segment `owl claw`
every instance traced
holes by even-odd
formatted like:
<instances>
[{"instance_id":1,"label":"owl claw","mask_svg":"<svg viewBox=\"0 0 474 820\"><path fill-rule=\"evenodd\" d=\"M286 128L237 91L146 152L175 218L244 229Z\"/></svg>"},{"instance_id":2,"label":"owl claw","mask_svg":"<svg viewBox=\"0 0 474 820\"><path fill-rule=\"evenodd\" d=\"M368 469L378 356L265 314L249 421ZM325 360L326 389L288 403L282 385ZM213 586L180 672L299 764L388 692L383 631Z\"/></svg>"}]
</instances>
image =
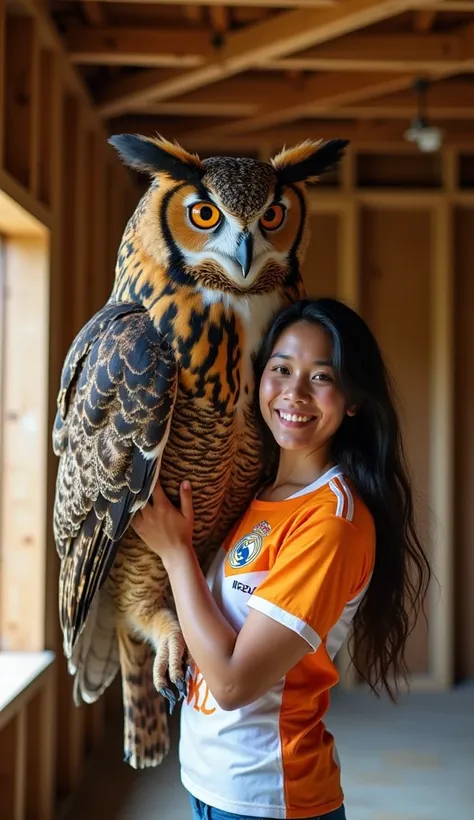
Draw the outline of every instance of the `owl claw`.
<instances>
[{"instance_id":1,"label":"owl claw","mask_svg":"<svg viewBox=\"0 0 474 820\"><path fill-rule=\"evenodd\" d=\"M172 714L177 703L179 699L169 687L163 687L158 690L161 695L168 701L169 709L169 714Z\"/></svg>"},{"instance_id":2,"label":"owl claw","mask_svg":"<svg viewBox=\"0 0 474 820\"><path fill-rule=\"evenodd\" d=\"M175 614L167 610L161 610L155 617L154 629L156 653L153 666L153 680L155 687L168 701L171 714L178 701L186 694L185 674L183 668L183 660L186 648L182 634Z\"/></svg>"},{"instance_id":3,"label":"owl claw","mask_svg":"<svg viewBox=\"0 0 474 820\"><path fill-rule=\"evenodd\" d=\"M186 681L180 678L176 680L175 684L178 690L181 700L181 698L185 698L187 695L187 688Z\"/></svg>"}]
</instances>

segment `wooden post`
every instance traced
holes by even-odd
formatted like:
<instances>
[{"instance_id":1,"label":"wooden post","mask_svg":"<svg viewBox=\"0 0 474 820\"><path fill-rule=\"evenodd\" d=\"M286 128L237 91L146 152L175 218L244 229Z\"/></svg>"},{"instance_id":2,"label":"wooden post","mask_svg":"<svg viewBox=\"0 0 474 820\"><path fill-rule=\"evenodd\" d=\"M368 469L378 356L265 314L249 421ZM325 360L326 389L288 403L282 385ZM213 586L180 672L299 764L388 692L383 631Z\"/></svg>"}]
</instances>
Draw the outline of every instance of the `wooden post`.
<instances>
[{"instance_id":1,"label":"wooden post","mask_svg":"<svg viewBox=\"0 0 474 820\"><path fill-rule=\"evenodd\" d=\"M0 629L3 649L41 650L44 645L43 619L45 590L44 585L46 514L46 439L38 432L45 430L47 421L48 309L48 239L19 238L6 244L6 288L4 349L4 396L2 470L9 480L3 482L1 504L1 541L7 548L2 549L2 559Z\"/></svg>"},{"instance_id":2,"label":"wooden post","mask_svg":"<svg viewBox=\"0 0 474 820\"><path fill-rule=\"evenodd\" d=\"M4 150L5 128L6 119L5 102L6 65L5 40L5 31L6 21L5 17L6 11L6 0L0 0L0 168L4 168Z\"/></svg>"},{"instance_id":3,"label":"wooden post","mask_svg":"<svg viewBox=\"0 0 474 820\"><path fill-rule=\"evenodd\" d=\"M430 507L436 514L431 533L431 544L433 569L441 589L432 583L429 600L429 647L431 675L437 688L449 688L454 680L453 587L453 566L454 544L453 532L454 464L454 323L454 301L452 211L450 203L445 199L432 211L432 244L433 290L431 313L431 344L432 356L431 377L432 393L431 397L430 454Z\"/></svg>"},{"instance_id":4,"label":"wooden post","mask_svg":"<svg viewBox=\"0 0 474 820\"><path fill-rule=\"evenodd\" d=\"M38 171L38 139L39 119L38 115L39 71L39 49L36 23L31 18L9 16L7 20L5 39L5 122L9 124L4 133L5 167L16 179L35 195L37 191Z\"/></svg>"}]
</instances>

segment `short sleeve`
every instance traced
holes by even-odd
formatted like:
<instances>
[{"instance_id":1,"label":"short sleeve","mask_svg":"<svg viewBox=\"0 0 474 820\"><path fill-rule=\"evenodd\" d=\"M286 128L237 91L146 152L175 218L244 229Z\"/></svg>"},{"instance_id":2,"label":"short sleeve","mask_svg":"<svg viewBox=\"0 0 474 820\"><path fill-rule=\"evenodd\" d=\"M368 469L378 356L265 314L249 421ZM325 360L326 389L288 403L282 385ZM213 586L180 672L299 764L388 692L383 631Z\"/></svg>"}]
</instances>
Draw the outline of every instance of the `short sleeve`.
<instances>
[{"instance_id":1,"label":"short sleeve","mask_svg":"<svg viewBox=\"0 0 474 820\"><path fill-rule=\"evenodd\" d=\"M349 602L363 593L372 572L371 559L372 545L350 521L334 516L330 516L316 522L311 518L300 525L285 540L267 577L257 588L248 601L248 605L288 627L302 636L315 651L337 623Z\"/></svg>"}]
</instances>

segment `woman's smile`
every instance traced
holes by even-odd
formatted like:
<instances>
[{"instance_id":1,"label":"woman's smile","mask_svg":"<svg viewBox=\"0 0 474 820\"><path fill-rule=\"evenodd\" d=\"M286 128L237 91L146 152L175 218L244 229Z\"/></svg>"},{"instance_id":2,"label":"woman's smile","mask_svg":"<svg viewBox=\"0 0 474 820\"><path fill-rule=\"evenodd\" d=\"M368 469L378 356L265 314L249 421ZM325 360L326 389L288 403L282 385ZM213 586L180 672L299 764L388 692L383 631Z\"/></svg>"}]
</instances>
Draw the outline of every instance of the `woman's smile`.
<instances>
[{"instance_id":1,"label":"woman's smile","mask_svg":"<svg viewBox=\"0 0 474 820\"><path fill-rule=\"evenodd\" d=\"M280 421L283 426L292 429L297 429L309 426L313 422L316 420L316 416L304 414L300 412L292 412L276 409L276 413Z\"/></svg>"}]
</instances>

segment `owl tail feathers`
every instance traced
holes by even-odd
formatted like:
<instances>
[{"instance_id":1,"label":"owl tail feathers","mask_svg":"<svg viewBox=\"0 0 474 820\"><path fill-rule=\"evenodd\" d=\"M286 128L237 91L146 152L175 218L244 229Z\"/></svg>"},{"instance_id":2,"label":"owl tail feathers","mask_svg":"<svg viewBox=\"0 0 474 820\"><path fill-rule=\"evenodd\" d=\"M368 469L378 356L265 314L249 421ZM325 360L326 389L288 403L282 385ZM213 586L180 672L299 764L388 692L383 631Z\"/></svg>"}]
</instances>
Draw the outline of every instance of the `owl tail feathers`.
<instances>
[{"instance_id":1,"label":"owl tail feathers","mask_svg":"<svg viewBox=\"0 0 474 820\"><path fill-rule=\"evenodd\" d=\"M79 706L82 702L93 703L99 699L113 681L120 667L119 651L116 628L117 620L117 614L113 603L106 591L102 589L95 595L83 630L68 661L68 671L74 678L73 695L75 704Z\"/></svg>"},{"instance_id":2,"label":"owl tail feathers","mask_svg":"<svg viewBox=\"0 0 474 820\"><path fill-rule=\"evenodd\" d=\"M160 765L169 750L169 737L166 701L157 691L153 682L153 665L154 653L151 647L134 638L122 628L119 628L118 635L122 676L124 715L124 759L133 769L142 769Z\"/></svg>"}]
</instances>

